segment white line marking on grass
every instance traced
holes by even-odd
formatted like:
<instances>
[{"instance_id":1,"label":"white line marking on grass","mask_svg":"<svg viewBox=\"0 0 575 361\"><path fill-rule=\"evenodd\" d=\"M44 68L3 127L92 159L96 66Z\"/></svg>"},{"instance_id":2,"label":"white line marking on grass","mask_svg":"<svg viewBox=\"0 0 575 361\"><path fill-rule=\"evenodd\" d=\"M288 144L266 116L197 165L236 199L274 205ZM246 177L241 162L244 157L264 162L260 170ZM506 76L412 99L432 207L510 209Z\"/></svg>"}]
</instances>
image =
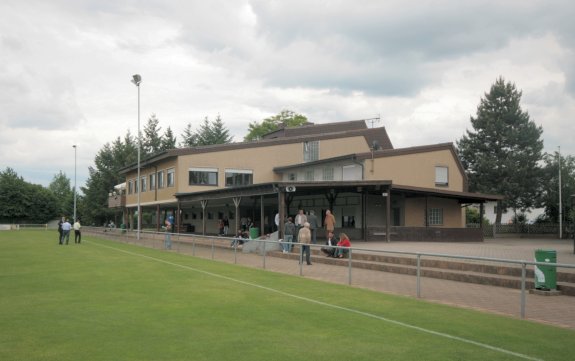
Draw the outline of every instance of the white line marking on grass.
<instances>
[{"instance_id":1,"label":"white line marking on grass","mask_svg":"<svg viewBox=\"0 0 575 361\"><path fill-rule=\"evenodd\" d=\"M544 361L541 359L479 342L420 327L362 311L332 304L289 293L279 290L256 284L236 279L196 268L175 263L161 259L109 246L94 242L88 241L85 243L92 243L98 246L108 248L116 251L170 265L200 273L214 277L257 288L304 301L327 307L361 315L367 317L383 321L422 332L449 339L458 341L494 351L518 357L523 359L537 361Z\"/></svg>"}]
</instances>

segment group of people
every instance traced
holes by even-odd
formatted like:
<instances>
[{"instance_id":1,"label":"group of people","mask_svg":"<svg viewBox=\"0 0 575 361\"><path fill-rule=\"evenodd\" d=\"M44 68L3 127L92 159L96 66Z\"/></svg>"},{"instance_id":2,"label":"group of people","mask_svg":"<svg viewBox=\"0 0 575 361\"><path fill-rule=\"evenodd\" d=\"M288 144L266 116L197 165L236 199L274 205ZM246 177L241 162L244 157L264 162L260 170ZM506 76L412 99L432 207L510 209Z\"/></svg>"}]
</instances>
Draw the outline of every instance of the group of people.
<instances>
[{"instance_id":1,"label":"group of people","mask_svg":"<svg viewBox=\"0 0 575 361\"><path fill-rule=\"evenodd\" d=\"M300 209L294 220L292 217L288 217L287 221L284 226L284 238L282 243L282 249L283 253L290 253L292 248L292 243L302 243L302 257L305 253L306 264L311 265L311 252L309 244L317 244L317 230L320 226L318 219L313 210L310 210L309 214L305 214L303 209ZM329 246L321 249L330 257L343 258L347 250L337 247L352 247L349 238L345 233L340 233L340 240L336 242L334 237L334 233L336 222L335 217L328 209L323 223L327 232L328 238L325 244ZM300 263L304 260L301 258Z\"/></svg>"},{"instance_id":2,"label":"group of people","mask_svg":"<svg viewBox=\"0 0 575 361\"><path fill-rule=\"evenodd\" d=\"M77 218L73 225L71 225L67 217L62 217L58 223L59 245L68 244L69 242L70 232L73 228L75 236L74 240L76 244L81 244L81 227L80 220Z\"/></svg>"}]
</instances>

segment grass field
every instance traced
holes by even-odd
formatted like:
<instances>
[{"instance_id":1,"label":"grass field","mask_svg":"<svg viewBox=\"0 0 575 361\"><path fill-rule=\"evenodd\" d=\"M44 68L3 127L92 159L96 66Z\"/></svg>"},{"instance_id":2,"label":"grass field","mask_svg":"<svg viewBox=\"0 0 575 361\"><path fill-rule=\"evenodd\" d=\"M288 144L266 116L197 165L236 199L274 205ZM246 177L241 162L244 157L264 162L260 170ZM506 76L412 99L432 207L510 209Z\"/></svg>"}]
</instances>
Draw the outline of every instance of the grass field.
<instances>
[{"instance_id":1,"label":"grass field","mask_svg":"<svg viewBox=\"0 0 575 361\"><path fill-rule=\"evenodd\" d=\"M55 231L2 231L0 235L0 360L347 360L573 360L574 331L530 322L424 302L412 299L248 268L88 237L81 245L57 246Z\"/></svg>"}]
</instances>

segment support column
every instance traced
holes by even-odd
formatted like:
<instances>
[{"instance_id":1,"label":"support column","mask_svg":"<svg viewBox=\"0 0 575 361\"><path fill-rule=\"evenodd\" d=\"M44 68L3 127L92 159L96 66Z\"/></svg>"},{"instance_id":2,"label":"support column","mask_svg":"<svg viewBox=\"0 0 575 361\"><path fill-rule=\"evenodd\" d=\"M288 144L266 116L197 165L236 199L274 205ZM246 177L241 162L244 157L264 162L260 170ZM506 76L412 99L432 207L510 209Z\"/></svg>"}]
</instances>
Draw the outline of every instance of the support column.
<instances>
[{"instance_id":1,"label":"support column","mask_svg":"<svg viewBox=\"0 0 575 361\"><path fill-rule=\"evenodd\" d=\"M156 231L159 232L160 230L161 225L160 218L160 207L159 203L156 207Z\"/></svg>"},{"instance_id":2,"label":"support column","mask_svg":"<svg viewBox=\"0 0 575 361\"><path fill-rule=\"evenodd\" d=\"M280 189L278 189L278 212L279 216L278 235L278 239L283 239L284 235L283 234L286 216L285 215L285 192Z\"/></svg>"},{"instance_id":3,"label":"support column","mask_svg":"<svg viewBox=\"0 0 575 361\"><path fill-rule=\"evenodd\" d=\"M260 198L260 231L259 235L261 236L265 234L264 231L265 214L264 210L264 206L263 195L261 195Z\"/></svg>"},{"instance_id":4,"label":"support column","mask_svg":"<svg viewBox=\"0 0 575 361\"><path fill-rule=\"evenodd\" d=\"M176 219L176 225L175 229L177 230L177 233L181 233L181 229L180 228L182 223L181 220L181 215L182 211L181 208L181 204L178 200L177 207L177 211L175 219Z\"/></svg>"},{"instance_id":5,"label":"support column","mask_svg":"<svg viewBox=\"0 0 575 361\"><path fill-rule=\"evenodd\" d=\"M391 186L388 186L386 196L386 241L390 243L391 229Z\"/></svg>"},{"instance_id":6,"label":"support column","mask_svg":"<svg viewBox=\"0 0 575 361\"><path fill-rule=\"evenodd\" d=\"M241 201L241 197L234 197L233 200L235 207L235 224L234 235L236 235L237 230L240 229L240 219L239 208Z\"/></svg>"},{"instance_id":7,"label":"support column","mask_svg":"<svg viewBox=\"0 0 575 361\"><path fill-rule=\"evenodd\" d=\"M208 204L208 200L201 200L202 212L202 235L205 235L206 233L206 209Z\"/></svg>"}]
</instances>

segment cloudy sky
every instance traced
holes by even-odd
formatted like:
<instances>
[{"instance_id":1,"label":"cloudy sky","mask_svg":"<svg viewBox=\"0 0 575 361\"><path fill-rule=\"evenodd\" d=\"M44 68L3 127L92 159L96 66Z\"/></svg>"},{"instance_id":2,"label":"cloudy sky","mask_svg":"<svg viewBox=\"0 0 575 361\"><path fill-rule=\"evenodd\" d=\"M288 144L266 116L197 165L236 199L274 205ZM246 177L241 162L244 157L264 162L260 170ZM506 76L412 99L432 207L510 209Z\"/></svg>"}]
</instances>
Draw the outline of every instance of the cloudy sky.
<instances>
[{"instance_id":1,"label":"cloudy sky","mask_svg":"<svg viewBox=\"0 0 575 361\"><path fill-rule=\"evenodd\" d=\"M77 176L79 187L85 182L97 151L128 131L137 134L137 89L130 81L133 74L141 73L141 128L152 114L157 114L163 132L169 125L178 137L189 122L195 128L207 115L211 120L219 114L237 142L243 139L250 121L259 121L286 108L306 115L311 122L320 123L381 117L376 126L385 126L395 148L457 141L470 126L469 116L475 115L480 99L500 75L523 91L522 107L543 130L545 151L575 155L575 6L575 1L455 0L435 1L349 0L268 0L1 0L0 5L0 171L10 166L27 181L47 186L60 170L74 182L74 148L77 143Z\"/></svg>"}]
</instances>

